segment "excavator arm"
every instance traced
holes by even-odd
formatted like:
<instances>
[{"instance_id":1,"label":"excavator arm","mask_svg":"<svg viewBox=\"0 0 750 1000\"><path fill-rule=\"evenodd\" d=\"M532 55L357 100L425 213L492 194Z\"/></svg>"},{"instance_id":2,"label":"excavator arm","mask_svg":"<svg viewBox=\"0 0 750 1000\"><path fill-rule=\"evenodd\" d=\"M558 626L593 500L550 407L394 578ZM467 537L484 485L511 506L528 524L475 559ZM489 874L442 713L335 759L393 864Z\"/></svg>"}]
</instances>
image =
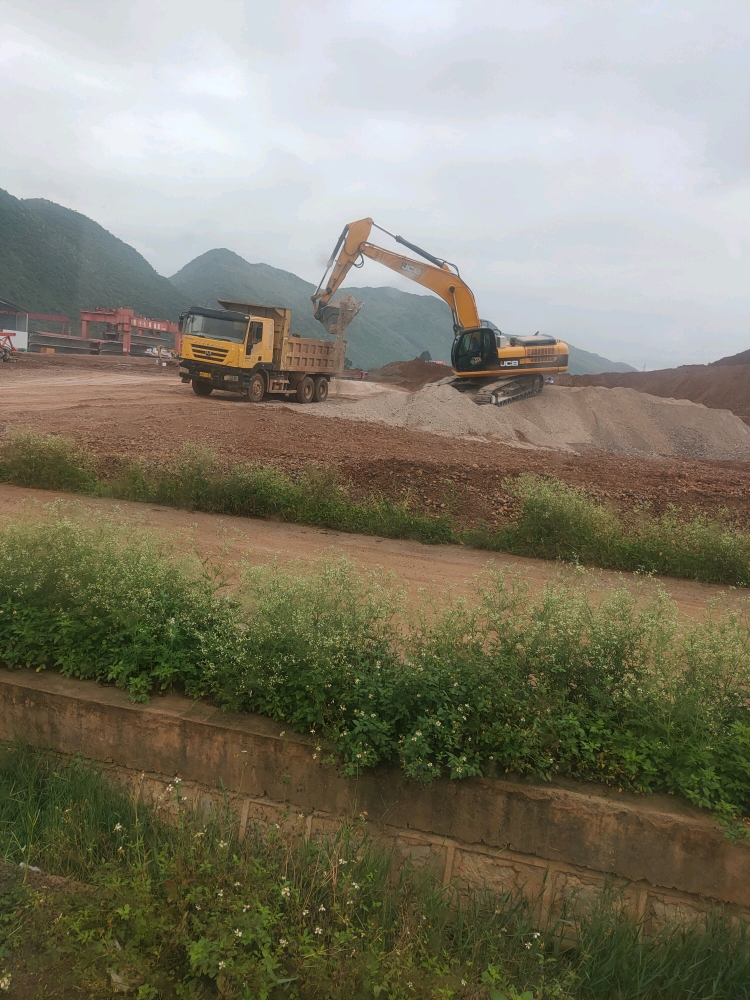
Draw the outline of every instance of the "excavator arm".
<instances>
[{"instance_id":1,"label":"excavator arm","mask_svg":"<svg viewBox=\"0 0 750 1000\"><path fill-rule=\"evenodd\" d=\"M420 255L425 260L417 260L382 248L368 241L373 227L380 229L369 217L347 225L338 240L317 290L311 298L315 308L315 315L328 329L338 321L338 309L329 303L352 267L361 267L366 257L382 264L435 292L446 302L451 310L455 332L480 327L481 323L472 291L459 276L457 268L433 256L399 236L392 236L396 241Z\"/></svg>"}]
</instances>

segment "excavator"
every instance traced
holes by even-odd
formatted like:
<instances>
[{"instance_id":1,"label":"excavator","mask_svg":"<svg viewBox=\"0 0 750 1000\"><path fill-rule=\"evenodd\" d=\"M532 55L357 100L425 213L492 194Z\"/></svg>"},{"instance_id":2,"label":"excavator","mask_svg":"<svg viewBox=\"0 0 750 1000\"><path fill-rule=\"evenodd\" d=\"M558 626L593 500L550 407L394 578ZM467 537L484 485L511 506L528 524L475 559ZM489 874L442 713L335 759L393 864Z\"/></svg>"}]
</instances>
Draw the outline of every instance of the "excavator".
<instances>
[{"instance_id":1,"label":"excavator","mask_svg":"<svg viewBox=\"0 0 750 1000\"><path fill-rule=\"evenodd\" d=\"M542 391L546 378L568 370L568 345L551 336L507 336L491 322L480 319L473 293L460 276L458 266L439 258L375 224L370 217L347 224L339 237L320 283L312 299L316 317L330 333L341 328L340 310L331 300L352 267L363 267L365 257L374 260L435 292L449 305L453 319L454 338L451 355L453 375L442 381L470 394L477 404L504 405L537 395ZM369 241L373 227L419 256L419 260L379 247Z\"/></svg>"}]
</instances>

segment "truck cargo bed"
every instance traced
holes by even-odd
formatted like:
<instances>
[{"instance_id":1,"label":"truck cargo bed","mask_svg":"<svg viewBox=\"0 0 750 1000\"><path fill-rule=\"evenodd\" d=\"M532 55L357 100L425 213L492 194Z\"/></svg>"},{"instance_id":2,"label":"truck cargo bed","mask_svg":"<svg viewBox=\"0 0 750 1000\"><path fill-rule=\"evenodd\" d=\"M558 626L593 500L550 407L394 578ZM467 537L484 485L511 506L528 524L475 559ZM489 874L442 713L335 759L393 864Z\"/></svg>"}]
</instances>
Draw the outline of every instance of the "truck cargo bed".
<instances>
[{"instance_id":1,"label":"truck cargo bed","mask_svg":"<svg viewBox=\"0 0 750 1000\"><path fill-rule=\"evenodd\" d=\"M315 339L290 336L284 340L282 350L282 369L289 371L304 371L315 373L335 374L343 368L344 358L344 341L334 341L328 342Z\"/></svg>"}]
</instances>

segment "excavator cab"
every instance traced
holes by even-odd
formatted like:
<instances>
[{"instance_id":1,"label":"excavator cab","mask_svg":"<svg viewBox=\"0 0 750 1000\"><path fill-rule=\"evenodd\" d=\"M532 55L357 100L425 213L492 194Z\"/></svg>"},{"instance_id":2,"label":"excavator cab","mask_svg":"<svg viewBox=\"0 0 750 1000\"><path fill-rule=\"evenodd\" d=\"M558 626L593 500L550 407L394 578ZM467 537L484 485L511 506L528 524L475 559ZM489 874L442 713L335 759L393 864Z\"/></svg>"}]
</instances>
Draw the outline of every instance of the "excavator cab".
<instances>
[{"instance_id":1,"label":"excavator cab","mask_svg":"<svg viewBox=\"0 0 750 1000\"><path fill-rule=\"evenodd\" d=\"M496 334L492 329L483 327L475 329L462 331L455 337L452 349L451 358L453 367L456 372L467 372L477 370L486 370L497 357Z\"/></svg>"}]
</instances>

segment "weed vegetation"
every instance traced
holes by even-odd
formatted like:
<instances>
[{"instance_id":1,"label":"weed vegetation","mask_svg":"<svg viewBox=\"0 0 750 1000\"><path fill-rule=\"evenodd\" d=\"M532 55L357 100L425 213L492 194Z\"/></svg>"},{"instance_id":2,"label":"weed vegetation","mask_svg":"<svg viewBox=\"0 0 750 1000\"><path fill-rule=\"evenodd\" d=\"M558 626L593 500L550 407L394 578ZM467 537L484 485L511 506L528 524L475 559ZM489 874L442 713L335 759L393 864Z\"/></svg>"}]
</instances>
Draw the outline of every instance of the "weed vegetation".
<instances>
[{"instance_id":1,"label":"weed vegetation","mask_svg":"<svg viewBox=\"0 0 750 1000\"><path fill-rule=\"evenodd\" d=\"M177 560L148 537L135 541L105 518L93 527L83 527L58 503L45 520L9 522L0 532L0 662L11 668L56 669L68 676L116 684L138 700L171 688L237 711L259 713L301 730L321 734L320 758L335 754L347 775L381 764L399 766L408 778L420 782L511 772L543 780L562 775L640 792L672 792L712 811L739 835L750 810L750 619L745 612L718 612L699 624L681 622L666 597L641 599L626 589L600 593L595 604L585 586L551 587L535 602L516 582L488 576L472 599L412 620L395 591L359 576L344 562L324 566L307 576L271 569L248 571L239 585L228 588L219 568Z\"/></svg>"},{"instance_id":2,"label":"weed vegetation","mask_svg":"<svg viewBox=\"0 0 750 1000\"><path fill-rule=\"evenodd\" d=\"M524 473L509 488L519 507L520 515L499 531L465 532L461 540L476 547L548 559L557 559L640 573L656 573L710 582L744 586L750 585L750 533L737 528L724 517L709 518L702 513L686 519L676 507L659 516L636 510L628 518L618 514L612 509L595 503L581 490L553 479L545 479Z\"/></svg>"},{"instance_id":3,"label":"weed vegetation","mask_svg":"<svg viewBox=\"0 0 750 1000\"><path fill-rule=\"evenodd\" d=\"M227 807L202 814L192 810L178 778L165 788L158 813L104 783L99 774L76 762L64 764L17 746L0 746L0 860L0 946L0 979L13 991L26 972L43 973L46 984L96 997L125 991L139 1000L217 996L261 1000L303 998L333 1000L613 1000L746 1000L750 995L750 947L746 928L717 915L645 938L627 918L615 895L605 895L575 919L566 911L547 926L540 926L538 901L486 894L460 895L407 866L396 876L389 856L369 843L360 821L343 827L329 841L304 842L296 813L277 827L257 829L239 842L236 821Z\"/></svg>"},{"instance_id":4,"label":"weed vegetation","mask_svg":"<svg viewBox=\"0 0 750 1000\"><path fill-rule=\"evenodd\" d=\"M169 463L124 462L108 479L97 474L93 456L68 438L20 430L0 441L0 482L167 505L213 513L273 518L301 524L430 543L452 543L527 556L565 560L612 569L661 574L735 586L750 586L750 533L731 524L725 517L685 516L675 508L658 517L639 510L627 518L587 497L583 491L556 480L523 475L505 485L516 499L517 515L501 529L460 530L447 515L420 514L406 502L397 503L382 497L353 500L330 469L311 468L297 480L271 467L243 464L222 471L215 453L188 445Z\"/></svg>"}]
</instances>

